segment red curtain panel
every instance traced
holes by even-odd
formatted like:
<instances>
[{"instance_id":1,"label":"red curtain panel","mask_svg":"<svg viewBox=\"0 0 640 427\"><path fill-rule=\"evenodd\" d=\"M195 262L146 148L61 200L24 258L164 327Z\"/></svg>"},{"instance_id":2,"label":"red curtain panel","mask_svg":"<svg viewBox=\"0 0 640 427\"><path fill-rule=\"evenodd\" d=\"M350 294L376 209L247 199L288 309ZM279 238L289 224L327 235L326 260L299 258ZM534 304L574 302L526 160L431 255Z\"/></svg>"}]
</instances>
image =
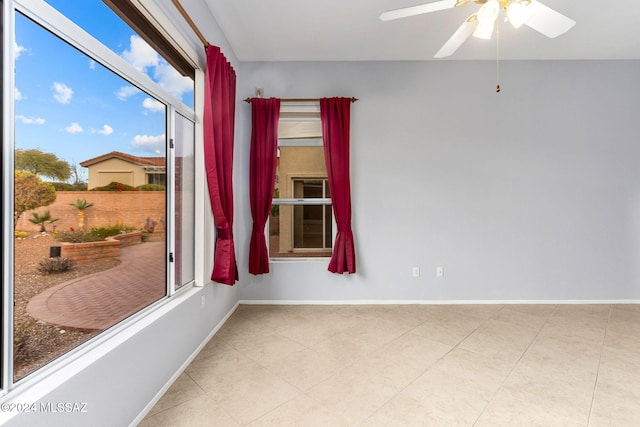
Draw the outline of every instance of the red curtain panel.
<instances>
[{"instance_id":1,"label":"red curtain panel","mask_svg":"<svg viewBox=\"0 0 640 427\"><path fill-rule=\"evenodd\" d=\"M263 99L254 97L251 101L252 111L252 126L250 156L250 202L253 225L250 243L249 262L249 273L256 275L269 273L269 258L267 244L264 231L270 213L275 183L277 155L278 127L280 108L280 100L275 98Z\"/></svg>"},{"instance_id":2,"label":"red curtain panel","mask_svg":"<svg viewBox=\"0 0 640 427\"><path fill-rule=\"evenodd\" d=\"M203 122L204 130L204 147L205 167L211 206L217 233L214 256L214 265L211 279L216 282L232 286L238 279L238 274L234 244L233 229L233 192L232 179L236 86L236 77L234 69L221 52L219 47L209 45L206 50L207 60L205 79L205 93Z\"/></svg>"},{"instance_id":3,"label":"red curtain panel","mask_svg":"<svg viewBox=\"0 0 640 427\"><path fill-rule=\"evenodd\" d=\"M341 274L347 272L351 274L356 272L356 263L354 241L351 223L350 160L350 114L351 98L321 98L320 103L320 108L325 158L333 210L338 229L328 270L334 273Z\"/></svg>"}]
</instances>

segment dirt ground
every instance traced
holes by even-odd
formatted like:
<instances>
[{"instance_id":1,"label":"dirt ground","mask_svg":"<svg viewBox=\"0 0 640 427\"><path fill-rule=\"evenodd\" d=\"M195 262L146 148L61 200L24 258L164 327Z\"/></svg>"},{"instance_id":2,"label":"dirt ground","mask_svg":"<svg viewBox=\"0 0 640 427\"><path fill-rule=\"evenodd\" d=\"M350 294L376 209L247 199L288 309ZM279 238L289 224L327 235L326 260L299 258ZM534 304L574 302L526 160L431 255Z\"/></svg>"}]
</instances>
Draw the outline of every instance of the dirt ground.
<instances>
[{"instance_id":1,"label":"dirt ground","mask_svg":"<svg viewBox=\"0 0 640 427\"><path fill-rule=\"evenodd\" d=\"M14 278L14 381L23 377L96 335L101 331L93 330L85 331L73 330L45 323L28 315L26 308L29 299L48 288L75 278L102 271L116 266L121 262L116 259L111 259L82 263L76 263L74 268L70 271L56 274L40 274L37 269L40 261L49 257L50 247L60 245L55 239L46 233L31 233L25 238L15 239Z\"/></svg>"}]
</instances>

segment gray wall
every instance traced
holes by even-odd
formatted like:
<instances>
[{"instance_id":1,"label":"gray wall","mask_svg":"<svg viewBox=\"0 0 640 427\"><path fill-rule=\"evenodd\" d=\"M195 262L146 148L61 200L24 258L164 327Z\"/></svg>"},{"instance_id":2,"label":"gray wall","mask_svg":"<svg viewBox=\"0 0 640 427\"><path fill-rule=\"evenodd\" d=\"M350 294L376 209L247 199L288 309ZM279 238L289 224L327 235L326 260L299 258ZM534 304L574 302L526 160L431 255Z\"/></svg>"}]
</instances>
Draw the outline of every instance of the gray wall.
<instances>
[{"instance_id":1,"label":"gray wall","mask_svg":"<svg viewBox=\"0 0 640 427\"><path fill-rule=\"evenodd\" d=\"M237 98L252 96L255 87L264 87L266 97L356 96L361 100L352 106L352 174L353 220L358 260L358 273L350 277L327 273L325 263L273 263L270 275L255 277L243 271L242 300L596 300L640 299L640 167L640 102L640 61L501 62L500 69L502 93L495 93L496 66L495 62L431 62L242 63ZM248 192L249 105L239 111L245 125L239 129L236 155L242 168L237 198ZM238 242L240 258L247 258L249 232ZM250 216L244 215L237 226L250 230ZM436 279L436 266L444 266L445 277ZM412 277L412 267L421 267L421 277Z\"/></svg>"}]
</instances>

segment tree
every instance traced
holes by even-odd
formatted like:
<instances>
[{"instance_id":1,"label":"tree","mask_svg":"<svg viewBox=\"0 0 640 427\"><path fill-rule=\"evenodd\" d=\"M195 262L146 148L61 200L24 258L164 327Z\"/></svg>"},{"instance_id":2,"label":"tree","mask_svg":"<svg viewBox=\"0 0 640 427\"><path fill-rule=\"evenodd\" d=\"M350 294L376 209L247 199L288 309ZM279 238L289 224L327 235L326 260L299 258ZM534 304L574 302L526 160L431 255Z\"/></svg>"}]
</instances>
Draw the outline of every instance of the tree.
<instances>
[{"instance_id":1,"label":"tree","mask_svg":"<svg viewBox=\"0 0 640 427\"><path fill-rule=\"evenodd\" d=\"M84 227L85 210L87 210L95 204L87 202L85 199L75 199L77 200L73 203L68 204L74 207L78 210L78 228L82 230Z\"/></svg>"},{"instance_id":2,"label":"tree","mask_svg":"<svg viewBox=\"0 0 640 427\"><path fill-rule=\"evenodd\" d=\"M55 189L52 184L44 182L38 178L35 174L16 170L14 173L14 227L15 227L20 216L26 211L49 205L56 200L56 194Z\"/></svg>"},{"instance_id":3,"label":"tree","mask_svg":"<svg viewBox=\"0 0 640 427\"><path fill-rule=\"evenodd\" d=\"M71 167L68 162L60 159L54 154L50 153L45 153L38 149L16 149L14 153L15 163L15 169L31 173L40 177L44 177L56 179L61 181L65 181L69 179L71 175Z\"/></svg>"},{"instance_id":4,"label":"tree","mask_svg":"<svg viewBox=\"0 0 640 427\"><path fill-rule=\"evenodd\" d=\"M29 218L29 221L36 225L40 225L40 232L46 232L45 225L50 224L59 220L59 218L52 218L49 210L47 210L41 215L36 212L32 212L32 218Z\"/></svg>"}]
</instances>

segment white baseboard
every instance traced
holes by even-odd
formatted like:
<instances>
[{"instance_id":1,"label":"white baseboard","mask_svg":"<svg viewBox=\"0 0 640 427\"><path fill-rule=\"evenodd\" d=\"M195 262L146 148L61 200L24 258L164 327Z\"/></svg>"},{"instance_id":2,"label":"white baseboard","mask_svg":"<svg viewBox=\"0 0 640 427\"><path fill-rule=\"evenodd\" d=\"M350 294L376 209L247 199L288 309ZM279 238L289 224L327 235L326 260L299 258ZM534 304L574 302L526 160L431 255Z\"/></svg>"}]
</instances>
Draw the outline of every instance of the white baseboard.
<instances>
[{"instance_id":1,"label":"white baseboard","mask_svg":"<svg viewBox=\"0 0 640 427\"><path fill-rule=\"evenodd\" d=\"M556 305L601 304L640 304L640 300L614 299L609 299L605 300L240 300L238 304L251 305L463 305L513 304L542 305Z\"/></svg>"}]
</instances>

